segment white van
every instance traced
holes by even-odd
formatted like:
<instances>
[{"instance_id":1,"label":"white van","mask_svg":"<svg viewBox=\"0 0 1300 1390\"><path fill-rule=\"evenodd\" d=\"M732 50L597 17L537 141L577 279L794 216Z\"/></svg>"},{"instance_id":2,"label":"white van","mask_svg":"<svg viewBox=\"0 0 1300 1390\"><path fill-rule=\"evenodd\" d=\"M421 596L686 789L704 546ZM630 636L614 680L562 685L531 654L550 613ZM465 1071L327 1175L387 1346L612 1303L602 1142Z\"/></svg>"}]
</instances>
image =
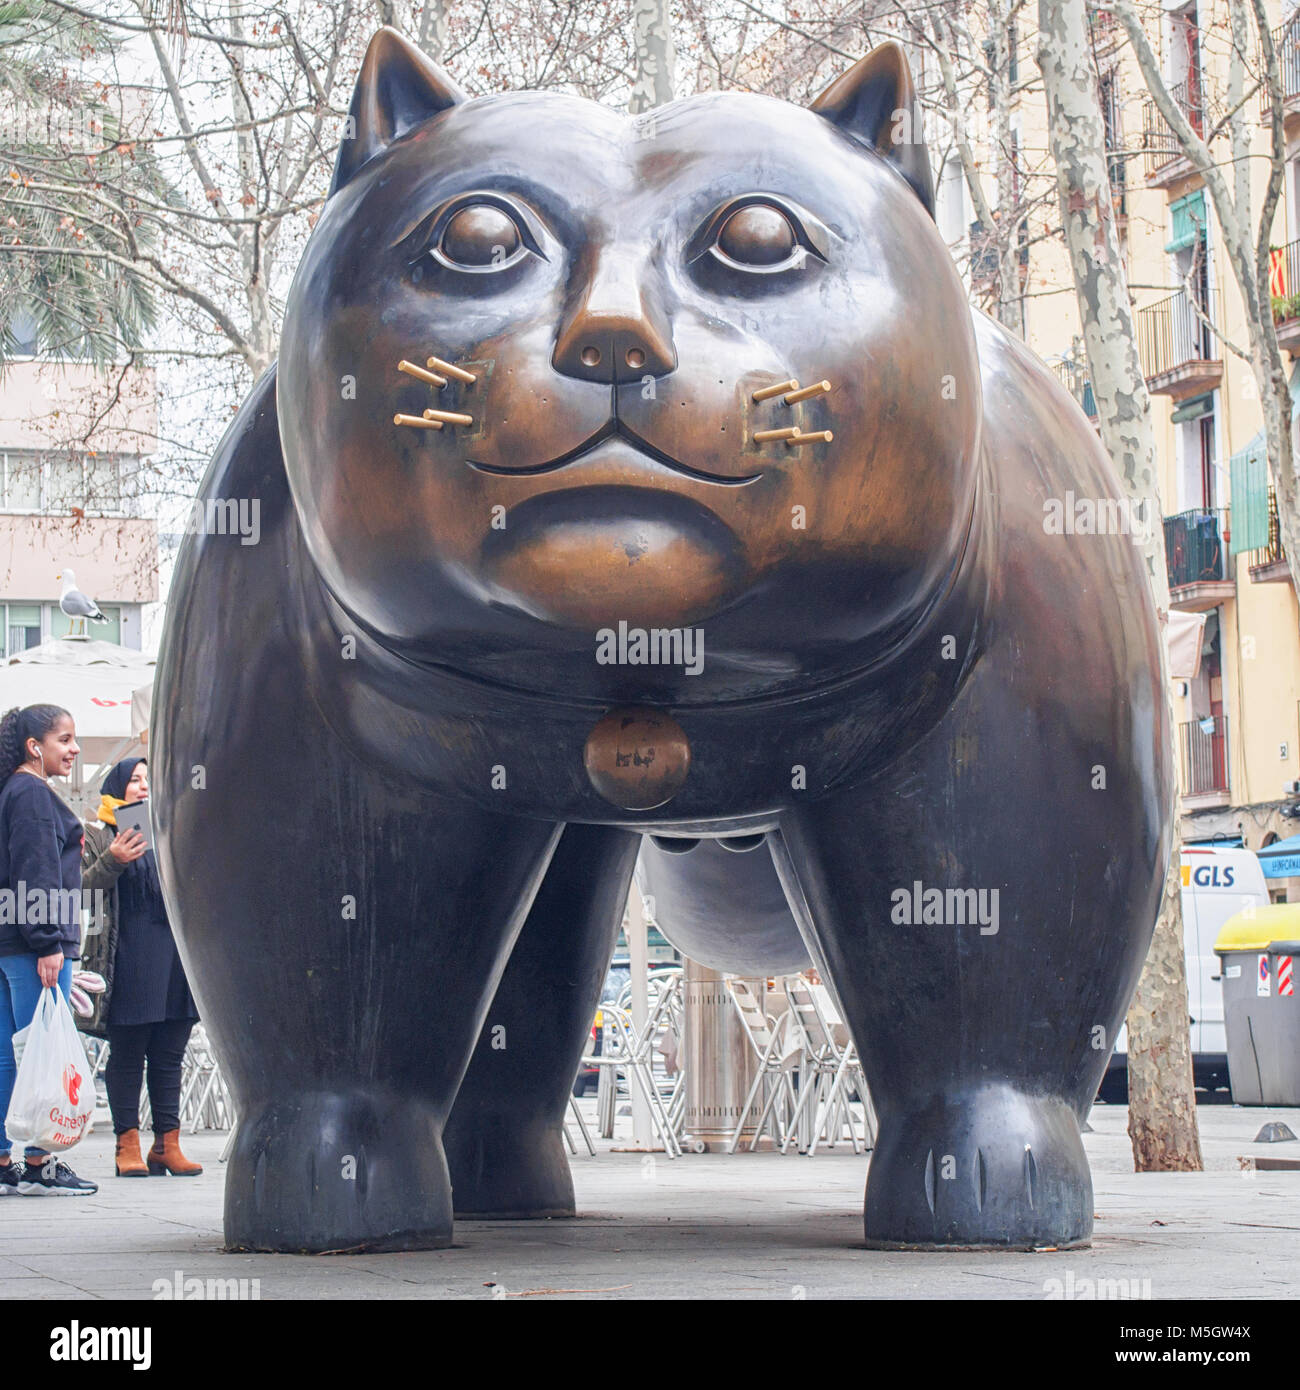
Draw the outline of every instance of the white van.
<instances>
[{"instance_id":1,"label":"white van","mask_svg":"<svg viewBox=\"0 0 1300 1390\"><path fill-rule=\"evenodd\" d=\"M1185 846L1181 853L1183 923L1190 1020L1190 1035L1196 1085L1210 1090L1228 1085L1223 1002L1219 973L1219 960L1212 949L1222 924L1235 913L1249 907L1267 905L1269 898L1262 868L1255 853L1246 849ZM1127 1095L1127 1033L1122 1027L1099 1094L1102 1100L1123 1102Z\"/></svg>"}]
</instances>

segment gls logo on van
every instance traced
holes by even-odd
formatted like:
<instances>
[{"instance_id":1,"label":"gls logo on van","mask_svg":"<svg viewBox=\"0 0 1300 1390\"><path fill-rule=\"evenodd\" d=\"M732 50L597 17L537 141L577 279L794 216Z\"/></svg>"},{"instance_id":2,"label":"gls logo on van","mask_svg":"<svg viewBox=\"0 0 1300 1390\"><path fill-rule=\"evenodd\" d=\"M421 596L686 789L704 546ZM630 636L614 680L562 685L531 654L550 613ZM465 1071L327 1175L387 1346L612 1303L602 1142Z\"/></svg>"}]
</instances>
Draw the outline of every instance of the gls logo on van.
<instances>
[{"instance_id":1,"label":"gls logo on van","mask_svg":"<svg viewBox=\"0 0 1300 1390\"><path fill-rule=\"evenodd\" d=\"M1234 885L1234 866L1213 864L1197 866L1192 873L1192 881L1198 887L1229 888Z\"/></svg>"}]
</instances>

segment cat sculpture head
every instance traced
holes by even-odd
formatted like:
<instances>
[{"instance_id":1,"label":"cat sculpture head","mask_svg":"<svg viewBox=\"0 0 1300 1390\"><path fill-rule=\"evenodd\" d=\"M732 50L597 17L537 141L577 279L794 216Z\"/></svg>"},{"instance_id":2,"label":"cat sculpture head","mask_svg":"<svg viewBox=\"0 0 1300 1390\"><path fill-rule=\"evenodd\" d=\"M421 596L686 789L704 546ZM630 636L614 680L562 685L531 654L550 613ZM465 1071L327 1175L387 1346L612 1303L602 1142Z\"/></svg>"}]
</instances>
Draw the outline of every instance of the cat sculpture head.
<instances>
[{"instance_id":1,"label":"cat sculpture head","mask_svg":"<svg viewBox=\"0 0 1300 1390\"><path fill-rule=\"evenodd\" d=\"M281 437L295 507L313 563L338 603L382 642L410 656L529 686L574 679L622 697L692 691L680 671L603 672L591 658L600 629L697 625L706 634L713 688L747 695L794 684L811 664L830 671L867 664L915 626L953 575L974 509L981 416L978 357L964 289L933 220L931 176L907 59L895 44L877 48L832 84L809 110L759 95L708 92L634 118L578 97L521 91L469 100L444 72L389 28L372 39L357 84L332 186L290 291L276 385Z\"/></svg>"}]
</instances>

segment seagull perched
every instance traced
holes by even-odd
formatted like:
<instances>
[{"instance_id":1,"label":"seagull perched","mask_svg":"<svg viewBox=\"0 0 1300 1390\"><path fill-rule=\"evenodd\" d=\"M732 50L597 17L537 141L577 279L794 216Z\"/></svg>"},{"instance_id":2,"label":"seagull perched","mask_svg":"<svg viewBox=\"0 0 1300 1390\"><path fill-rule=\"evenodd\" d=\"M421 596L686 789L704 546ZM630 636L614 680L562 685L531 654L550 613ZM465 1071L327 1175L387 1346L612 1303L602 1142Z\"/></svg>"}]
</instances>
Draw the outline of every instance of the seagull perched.
<instances>
[{"instance_id":1,"label":"seagull perched","mask_svg":"<svg viewBox=\"0 0 1300 1390\"><path fill-rule=\"evenodd\" d=\"M63 586L59 607L71 620L80 620L80 634L85 636L85 623L87 618L97 622L109 621L101 612L96 602L90 598L77 588L73 570L65 568L63 572L55 577L62 580ZM70 622L69 636L73 628Z\"/></svg>"}]
</instances>

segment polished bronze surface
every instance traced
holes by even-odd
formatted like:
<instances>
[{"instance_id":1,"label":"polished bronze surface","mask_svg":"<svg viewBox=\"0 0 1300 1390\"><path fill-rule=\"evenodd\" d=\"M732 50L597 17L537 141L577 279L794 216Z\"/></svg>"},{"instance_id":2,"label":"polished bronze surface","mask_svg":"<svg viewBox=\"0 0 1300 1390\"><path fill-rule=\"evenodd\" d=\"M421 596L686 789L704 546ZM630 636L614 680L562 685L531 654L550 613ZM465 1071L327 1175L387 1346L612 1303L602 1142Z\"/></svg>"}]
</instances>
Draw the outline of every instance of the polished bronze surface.
<instances>
[{"instance_id":1,"label":"polished bronze surface","mask_svg":"<svg viewBox=\"0 0 1300 1390\"><path fill-rule=\"evenodd\" d=\"M704 92L637 119L568 95L514 91L472 100L411 44L383 29L366 51L332 185L289 292L279 363L259 381L213 457L199 500L256 500L259 536L187 535L173 581L155 691L155 830L159 868L187 970L240 1115L227 1170L226 1241L237 1248L327 1251L426 1248L451 1242L453 1209L516 1218L574 1212L561 1126L643 835L655 838L654 884L693 959L758 975L814 960L851 1025L880 1119L863 1214L869 1242L907 1246L1059 1246L1087 1240L1094 1206L1080 1130L1143 962L1168 857L1171 768L1155 619L1140 557L1128 535L1054 535L1043 524L1053 499L1124 495L1091 426L1049 370L1000 326L972 310L936 225L920 109L901 48L888 43L845 71L808 110L743 92ZM406 370L428 350L437 385Z\"/></svg>"},{"instance_id":2,"label":"polished bronze surface","mask_svg":"<svg viewBox=\"0 0 1300 1390\"><path fill-rule=\"evenodd\" d=\"M653 809L670 801L685 781L690 767L690 744L680 725L663 711L648 709L613 710L593 727L584 750L584 764L594 789L608 802L624 809L641 811Z\"/></svg>"}]
</instances>

